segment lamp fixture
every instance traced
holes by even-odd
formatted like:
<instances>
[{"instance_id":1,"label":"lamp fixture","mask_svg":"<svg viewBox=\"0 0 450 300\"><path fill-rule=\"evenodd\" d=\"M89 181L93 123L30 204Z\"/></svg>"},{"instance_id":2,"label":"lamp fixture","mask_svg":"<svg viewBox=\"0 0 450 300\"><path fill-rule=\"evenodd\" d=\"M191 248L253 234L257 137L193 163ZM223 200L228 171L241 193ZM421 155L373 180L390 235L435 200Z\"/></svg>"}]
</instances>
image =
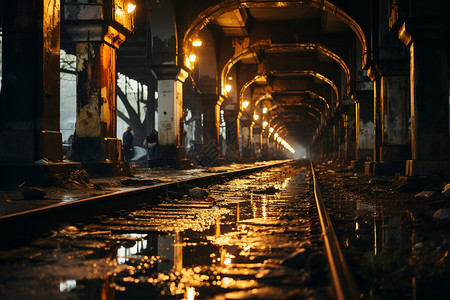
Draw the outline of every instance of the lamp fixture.
<instances>
[{"instance_id":1,"label":"lamp fixture","mask_svg":"<svg viewBox=\"0 0 450 300\"><path fill-rule=\"evenodd\" d=\"M269 130L269 131L271 134L274 130L272 126Z\"/></svg>"},{"instance_id":2,"label":"lamp fixture","mask_svg":"<svg viewBox=\"0 0 450 300\"><path fill-rule=\"evenodd\" d=\"M243 101L242 105L245 110L248 106L249 104L249 101Z\"/></svg>"},{"instance_id":3,"label":"lamp fixture","mask_svg":"<svg viewBox=\"0 0 450 300\"><path fill-rule=\"evenodd\" d=\"M266 108L265 106L262 111L264 115L265 114L266 114L268 110L267 106Z\"/></svg>"},{"instance_id":4,"label":"lamp fixture","mask_svg":"<svg viewBox=\"0 0 450 300\"><path fill-rule=\"evenodd\" d=\"M254 114L253 118L254 118L255 121L259 119L259 115L258 114Z\"/></svg>"},{"instance_id":5,"label":"lamp fixture","mask_svg":"<svg viewBox=\"0 0 450 300\"><path fill-rule=\"evenodd\" d=\"M231 85L227 84L227 86L226 84L224 88L226 92L230 92L232 88Z\"/></svg>"},{"instance_id":6,"label":"lamp fixture","mask_svg":"<svg viewBox=\"0 0 450 300\"><path fill-rule=\"evenodd\" d=\"M135 10L136 6L134 3L128 2L127 7L127 11L129 15L131 13Z\"/></svg>"},{"instance_id":7,"label":"lamp fixture","mask_svg":"<svg viewBox=\"0 0 450 300\"><path fill-rule=\"evenodd\" d=\"M266 127L268 124L268 122L266 121L263 122L263 127Z\"/></svg>"}]
</instances>

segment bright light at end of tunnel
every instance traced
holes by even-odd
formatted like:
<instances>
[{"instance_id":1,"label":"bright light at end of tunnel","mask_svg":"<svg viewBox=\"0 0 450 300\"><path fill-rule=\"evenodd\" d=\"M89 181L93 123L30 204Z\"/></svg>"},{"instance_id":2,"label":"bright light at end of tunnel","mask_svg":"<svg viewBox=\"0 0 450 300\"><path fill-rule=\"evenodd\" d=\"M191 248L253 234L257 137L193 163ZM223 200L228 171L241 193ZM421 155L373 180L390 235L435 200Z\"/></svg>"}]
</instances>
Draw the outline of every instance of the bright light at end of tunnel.
<instances>
[{"instance_id":1,"label":"bright light at end of tunnel","mask_svg":"<svg viewBox=\"0 0 450 300\"><path fill-rule=\"evenodd\" d=\"M263 122L263 127L264 127L268 126L268 122L266 121Z\"/></svg>"},{"instance_id":2,"label":"bright light at end of tunnel","mask_svg":"<svg viewBox=\"0 0 450 300\"><path fill-rule=\"evenodd\" d=\"M230 92L232 88L231 85L227 85L229 84L225 85L224 89L225 89L226 92Z\"/></svg>"},{"instance_id":3,"label":"bright light at end of tunnel","mask_svg":"<svg viewBox=\"0 0 450 300\"><path fill-rule=\"evenodd\" d=\"M244 109L248 107L249 103L249 101L243 101L242 105Z\"/></svg>"},{"instance_id":4,"label":"bright light at end of tunnel","mask_svg":"<svg viewBox=\"0 0 450 300\"><path fill-rule=\"evenodd\" d=\"M266 107L264 107L262 112L264 113L262 114L266 114L268 110L268 108Z\"/></svg>"},{"instance_id":5,"label":"bright light at end of tunnel","mask_svg":"<svg viewBox=\"0 0 450 300\"><path fill-rule=\"evenodd\" d=\"M270 134L271 133L275 130L271 127L270 129L269 129Z\"/></svg>"},{"instance_id":6,"label":"bright light at end of tunnel","mask_svg":"<svg viewBox=\"0 0 450 300\"><path fill-rule=\"evenodd\" d=\"M189 57L189 61L194 62L195 62L196 58L196 55L194 54L190 54Z\"/></svg>"}]
</instances>

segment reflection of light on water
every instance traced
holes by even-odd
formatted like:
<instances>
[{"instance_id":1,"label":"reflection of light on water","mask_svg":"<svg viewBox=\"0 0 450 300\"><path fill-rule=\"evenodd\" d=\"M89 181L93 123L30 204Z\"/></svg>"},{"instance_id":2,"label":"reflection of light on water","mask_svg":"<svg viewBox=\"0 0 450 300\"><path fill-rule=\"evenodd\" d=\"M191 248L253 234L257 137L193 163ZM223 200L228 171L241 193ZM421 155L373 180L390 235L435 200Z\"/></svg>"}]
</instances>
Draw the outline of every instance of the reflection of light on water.
<instances>
[{"instance_id":1,"label":"reflection of light on water","mask_svg":"<svg viewBox=\"0 0 450 300\"><path fill-rule=\"evenodd\" d=\"M267 207L268 201L265 194L264 196L263 194L262 199L262 215L263 219L266 219L267 217Z\"/></svg>"},{"instance_id":2,"label":"reflection of light on water","mask_svg":"<svg viewBox=\"0 0 450 300\"><path fill-rule=\"evenodd\" d=\"M67 280L65 281L60 283L60 292L67 292L75 288L76 288L76 280Z\"/></svg>"},{"instance_id":3,"label":"reflection of light on water","mask_svg":"<svg viewBox=\"0 0 450 300\"><path fill-rule=\"evenodd\" d=\"M186 296L187 300L193 300L195 297L195 288L188 288L186 294Z\"/></svg>"},{"instance_id":4,"label":"reflection of light on water","mask_svg":"<svg viewBox=\"0 0 450 300\"><path fill-rule=\"evenodd\" d=\"M225 257L224 263L225 265L229 265L231 262L231 258L227 257L226 259Z\"/></svg>"},{"instance_id":5,"label":"reflection of light on water","mask_svg":"<svg viewBox=\"0 0 450 300\"><path fill-rule=\"evenodd\" d=\"M74 195L63 195L62 198L63 202L67 202L76 200L77 199L72 196Z\"/></svg>"},{"instance_id":6,"label":"reflection of light on water","mask_svg":"<svg viewBox=\"0 0 450 300\"><path fill-rule=\"evenodd\" d=\"M143 240L141 241L136 241L136 242L133 247L126 248L122 246L117 250L117 263L122 264L129 260L129 257L137 254L141 252L147 248L148 244L147 240ZM138 234L131 234L128 236L137 237L141 237L144 235Z\"/></svg>"},{"instance_id":7,"label":"reflection of light on water","mask_svg":"<svg viewBox=\"0 0 450 300\"><path fill-rule=\"evenodd\" d=\"M285 189L288 185L291 178L289 178L291 177L287 178L283 181L282 186L283 189Z\"/></svg>"}]
</instances>

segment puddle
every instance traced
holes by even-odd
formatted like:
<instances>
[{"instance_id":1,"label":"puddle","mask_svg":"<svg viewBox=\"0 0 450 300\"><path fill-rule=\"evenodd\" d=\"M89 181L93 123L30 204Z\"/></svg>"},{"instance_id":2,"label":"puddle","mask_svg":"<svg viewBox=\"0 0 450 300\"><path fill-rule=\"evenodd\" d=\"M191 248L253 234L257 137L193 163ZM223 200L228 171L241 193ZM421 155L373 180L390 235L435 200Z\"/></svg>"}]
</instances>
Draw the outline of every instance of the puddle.
<instances>
[{"instance_id":1,"label":"puddle","mask_svg":"<svg viewBox=\"0 0 450 300\"><path fill-rule=\"evenodd\" d=\"M18 251L15 256L0 256L0 296L15 298L33 295L37 298L172 299L301 299L308 297L328 298L329 283L324 268L321 249L320 230L316 221L311 221L311 206L305 168L272 168L267 171L209 187L207 192L216 200L217 206L208 206L176 201L169 205L146 207L138 211L102 217L92 224L76 224L65 227L50 238ZM314 254L307 258L296 257L296 267L283 265L284 259L302 247ZM17 289L22 291L17 294L13 292Z\"/></svg>"}]
</instances>

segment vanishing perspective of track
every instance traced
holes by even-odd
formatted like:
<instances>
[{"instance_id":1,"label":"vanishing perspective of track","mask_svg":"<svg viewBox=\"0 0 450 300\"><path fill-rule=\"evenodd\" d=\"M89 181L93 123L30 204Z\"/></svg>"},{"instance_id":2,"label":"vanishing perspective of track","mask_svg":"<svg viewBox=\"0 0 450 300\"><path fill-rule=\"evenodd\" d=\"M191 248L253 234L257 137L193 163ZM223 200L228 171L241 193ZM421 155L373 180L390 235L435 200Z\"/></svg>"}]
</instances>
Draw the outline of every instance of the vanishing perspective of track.
<instances>
[{"instance_id":1,"label":"vanishing perspective of track","mask_svg":"<svg viewBox=\"0 0 450 300\"><path fill-rule=\"evenodd\" d=\"M72 215L68 222L23 245L0 251L0 299L302 299L311 297L317 299L353 299L357 293L334 237L334 232L321 202L317 181L312 176L310 163L306 161L296 161L262 170L256 173L204 186L208 198L190 196L191 185L185 183L171 186L155 194L142 194L138 208L116 210L77 221Z\"/></svg>"}]
</instances>

